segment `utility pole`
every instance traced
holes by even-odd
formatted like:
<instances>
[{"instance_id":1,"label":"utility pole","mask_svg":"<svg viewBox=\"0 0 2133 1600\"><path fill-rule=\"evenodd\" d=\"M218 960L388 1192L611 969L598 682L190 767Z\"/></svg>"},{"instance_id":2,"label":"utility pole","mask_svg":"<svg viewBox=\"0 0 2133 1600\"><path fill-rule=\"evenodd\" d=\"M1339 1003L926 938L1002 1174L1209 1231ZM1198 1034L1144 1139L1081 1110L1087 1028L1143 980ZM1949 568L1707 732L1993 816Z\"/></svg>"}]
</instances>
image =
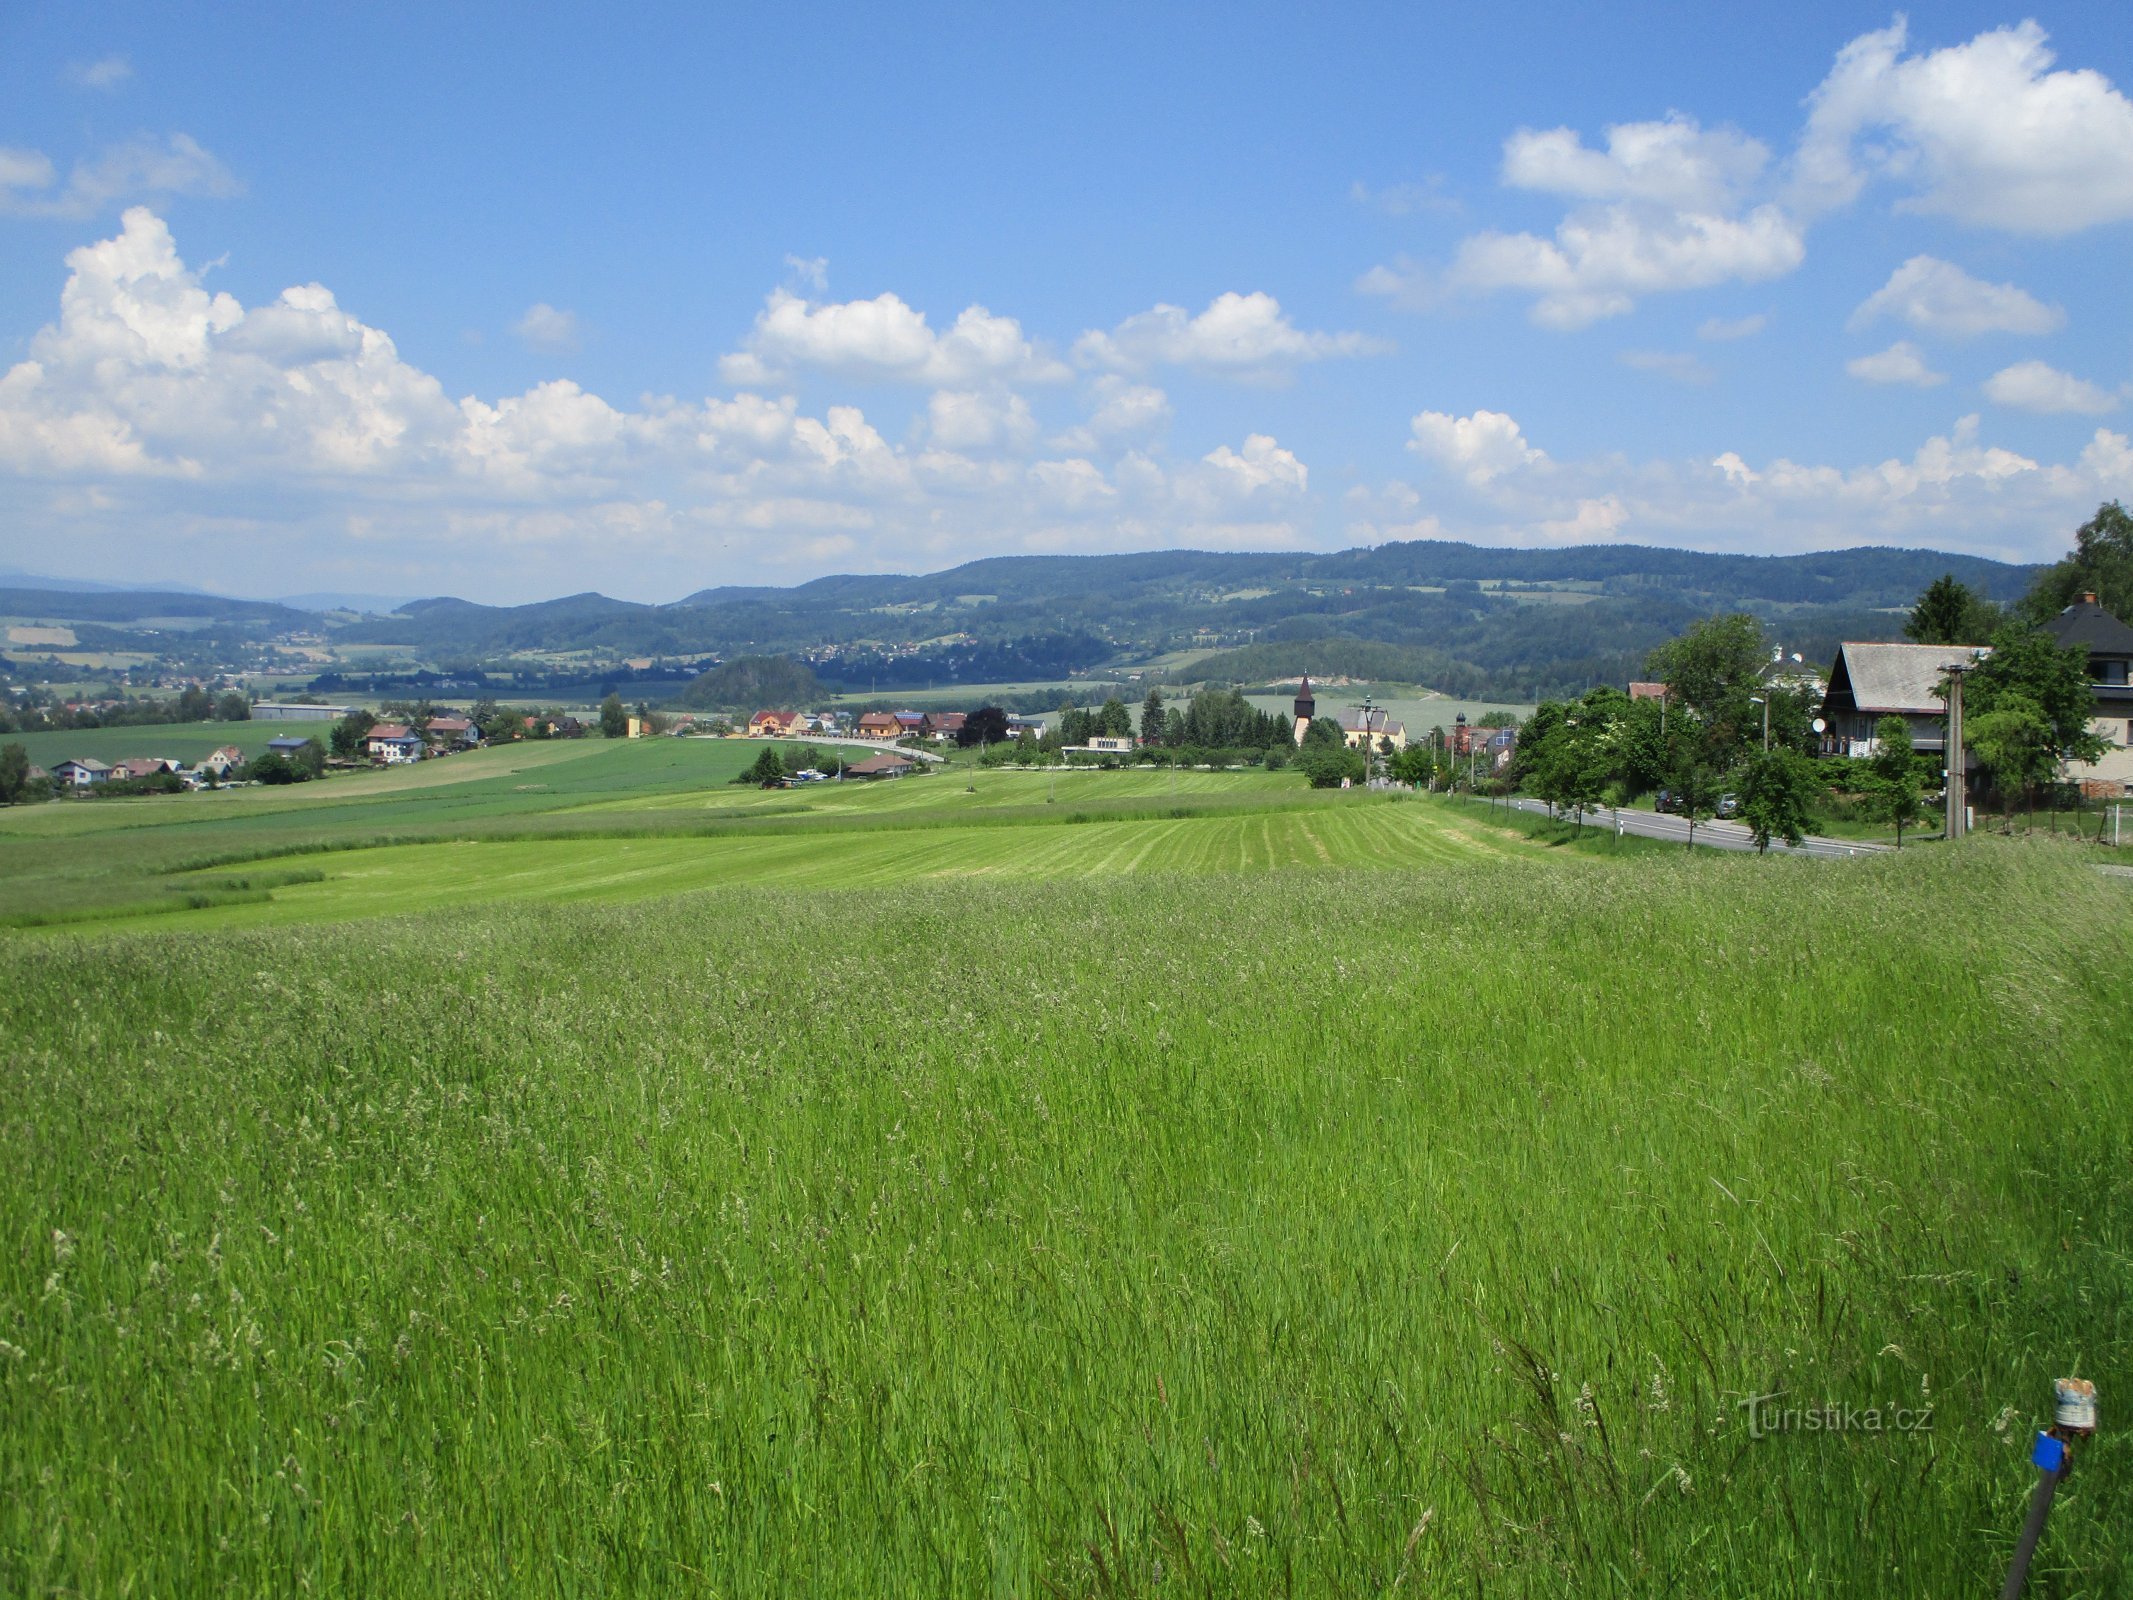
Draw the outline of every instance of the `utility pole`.
<instances>
[{"instance_id":1,"label":"utility pole","mask_svg":"<svg viewBox=\"0 0 2133 1600\"><path fill-rule=\"evenodd\" d=\"M1963 678L1972 665L1966 662L1945 667L1949 681L1947 726L1944 752L1946 773L1945 792L1946 814L1943 833L1946 840L1953 841L1964 837L1967 831L1967 800L1963 734Z\"/></svg>"}]
</instances>

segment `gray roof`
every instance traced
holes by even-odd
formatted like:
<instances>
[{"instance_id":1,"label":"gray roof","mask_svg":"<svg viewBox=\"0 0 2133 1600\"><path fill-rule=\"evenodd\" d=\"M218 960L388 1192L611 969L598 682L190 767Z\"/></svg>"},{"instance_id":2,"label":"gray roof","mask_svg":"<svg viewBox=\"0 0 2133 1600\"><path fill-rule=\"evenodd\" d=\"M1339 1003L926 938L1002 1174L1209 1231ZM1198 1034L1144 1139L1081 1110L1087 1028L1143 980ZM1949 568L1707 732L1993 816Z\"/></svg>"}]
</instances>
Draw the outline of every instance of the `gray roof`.
<instances>
[{"instance_id":1,"label":"gray roof","mask_svg":"<svg viewBox=\"0 0 2133 1600\"><path fill-rule=\"evenodd\" d=\"M1949 665L1989 653L1985 646L1863 642L1841 643L1828 694L1833 697L1847 690L1855 707L1861 712L1941 715L1947 706L1934 692Z\"/></svg>"},{"instance_id":2,"label":"gray roof","mask_svg":"<svg viewBox=\"0 0 2133 1600\"><path fill-rule=\"evenodd\" d=\"M2088 596L2084 596L2044 624L2044 630L2061 648L2078 645L2092 654L2113 655L2133 655L2133 629Z\"/></svg>"},{"instance_id":3,"label":"gray roof","mask_svg":"<svg viewBox=\"0 0 2133 1600\"><path fill-rule=\"evenodd\" d=\"M1369 714L1368 733L1379 736L1404 736L1404 725L1391 719L1388 712L1381 708L1374 708ZM1339 724L1344 732L1361 733L1366 731L1363 716L1359 711L1340 715Z\"/></svg>"}]
</instances>

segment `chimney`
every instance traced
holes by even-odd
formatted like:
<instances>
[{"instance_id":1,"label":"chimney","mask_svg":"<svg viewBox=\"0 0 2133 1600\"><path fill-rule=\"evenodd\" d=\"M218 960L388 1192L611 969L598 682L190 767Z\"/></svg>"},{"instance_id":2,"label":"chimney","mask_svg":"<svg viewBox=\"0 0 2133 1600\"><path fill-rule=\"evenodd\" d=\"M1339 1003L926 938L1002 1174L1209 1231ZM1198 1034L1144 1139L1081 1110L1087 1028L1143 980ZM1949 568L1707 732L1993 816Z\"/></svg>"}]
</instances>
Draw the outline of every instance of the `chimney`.
<instances>
[{"instance_id":1,"label":"chimney","mask_svg":"<svg viewBox=\"0 0 2133 1600\"><path fill-rule=\"evenodd\" d=\"M2097 593L2093 591L2086 591L2079 596L2079 603L2094 606L2099 603Z\"/></svg>"}]
</instances>

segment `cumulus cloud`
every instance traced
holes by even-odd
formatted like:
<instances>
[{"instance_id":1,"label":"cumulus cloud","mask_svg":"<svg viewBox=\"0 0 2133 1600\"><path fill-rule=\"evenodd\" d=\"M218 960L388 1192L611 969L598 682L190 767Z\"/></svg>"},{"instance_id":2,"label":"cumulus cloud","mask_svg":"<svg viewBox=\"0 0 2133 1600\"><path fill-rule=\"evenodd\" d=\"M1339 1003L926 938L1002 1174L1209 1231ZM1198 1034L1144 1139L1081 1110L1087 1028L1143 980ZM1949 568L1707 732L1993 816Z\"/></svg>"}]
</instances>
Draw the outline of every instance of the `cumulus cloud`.
<instances>
[{"instance_id":1,"label":"cumulus cloud","mask_svg":"<svg viewBox=\"0 0 2133 1600\"><path fill-rule=\"evenodd\" d=\"M70 67L68 77L76 86L107 92L118 88L133 76L133 69L129 60L123 55L111 55Z\"/></svg>"},{"instance_id":2,"label":"cumulus cloud","mask_svg":"<svg viewBox=\"0 0 2133 1600\"><path fill-rule=\"evenodd\" d=\"M1510 291L1533 295L1532 320L1543 326L1567 331L1629 312L1643 296L1774 278L1793 271L1804 258L1804 230L1774 203L1750 204L1770 162L1762 143L1728 128L1707 128L1678 114L1661 121L1617 124L1606 129L1604 149L1591 147L1572 129L1518 130L1506 141L1501 175L1505 184L1578 202L1549 236L1487 230L1464 239L1441 274L1409 261L1371 269L1357 281L1359 290L1422 307L1452 296Z\"/></svg>"},{"instance_id":3,"label":"cumulus cloud","mask_svg":"<svg viewBox=\"0 0 2133 1600\"><path fill-rule=\"evenodd\" d=\"M1170 410L1160 389L1108 373L1090 382L1103 460L1069 449L1025 461L1038 429L1028 402L996 380L934 390L900 444L855 405L806 414L792 394L646 398L628 408L561 378L507 396L454 398L319 284L300 285L253 307L207 287L153 211L131 209L117 234L71 253L58 319L31 339L26 358L0 376L0 515L13 527L66 528L109 561L179 563L206 582L257 581L260 570L314 571L335 562L400 573L403 586L494 581L498 552L527 596L582 582L588 560L626 561L630 585L700 584L737 573L801 570L815 563L907 570L1012 550L1291 546L1306 539L1289 513L1305 504L1309 473L1295 454L1261 432L1175 467L1133 444L1159 431ZM975 360L953 348L941 333L912 365Z\"/></svg>"},{"instance_id":4,"label":"cumulus cloud","mask_svg":"<svg viewBox=\"0 0 2133 1600\"><path fill-rule=\"evenodd\" d=\"M574 312L558 309L544 302L537 302L529 308L513 326L513 331L528 347L545 352L568 352L578 348L580 335L579 320Z\"/></svg>"},{"instance_id":5,"label":"cumulus cloud","mask_svg":"<svg viewBox=\"0 0 2133 1600\"><path fill-rule=\"evenodd\" d=\"M1513 470L1545 463L1548 457L1528 442L1514 419L1505 413L1480 409L1465 417L1425 410L1412 418L1408 449L1463 476L1470 485L1483 485Z\"/></svg>"},{"instance_id":6,"label":"cumulus cloud","mask_svg":"<svg viewBox=\"0 0 2133 1600\"><path fill-rule=\"evenodd\" d=\"M1087 331L1075 344L1074 355L1082 365L1135 374L1166 364L1234 377L1263 378L1308 362L1381 353L1387 346L1360 333L1311 332L1295 327L1270 294L1224 292L1196 317L1180 307L1163 304L1128 318L1111 331Z\"/></svg>"},{"instance_id":7,"label":"cumulus cloud","mask_svg":"<svg viewBox=\"0 0 2133 1600\"><path fill-rule=\"evenodd\" d=\"M733 384L763 384L795 369L814 369L862 380L957 388L984 381L1057 382L1069 377L1069 370L1030 341L1015 318L996 316L980 305L966 308L948 329L936 333L925 315L889 292L868 300L818 303L780 288L770 294L741 350L721 360L721 374Z\"/></svg>"},{"instance_id":8,"label":"cumulus cloud","mask_svg":"<svg viewBox=\"0 0 2133 1600\"><path fill-rule=\"evenodd\" d=\"M2054 368L2040 360L2031 359L2007 367L1993 374L1984 385L1986 396L1997 404L2041 414L2075 414L2100 415L2118 408L2118 396L2094 384Z\"/></svg>"},{"instance_id":9,"label":"cumulus cloud","mask_svg":"<svg viewBox=\"0 0 2133 1600\"><path fill-rule=\"evenodd\" d=\"M1905 385L1923 388L1937 386L1946 382L1946 375L1933 370L1920 349L1909 341L1898 341L1882 351L1847 361L1846 370L1851 376L1866 382L1882 385Z\"/></svg>"},{"instance_id":10,"label":"cumulus cloud","mask_svg":"<svg viewBox=\"0 0 2133 1600\"><path fill-rule=\"evenodd\" d=\"M2068 530L2101 500L2133 492L2133 451L2124 435L2100 427L2073 462L2050 463L1983 440L1977 416L1966 416L1907 455L1852 464L1804 463L1783 456L1753 462L1736 450L1705 460L1550 459L1545 470L1512 470L1430 494L1401 493L1399 484L1350 497L1349 538L1442 537L1515 545L1557 544L1620 537L1693 547L1765 552L1827 549L1868 544L1924 544L2014 560L2049 558Z\"/></svg>"},{"instance_id":11,"label":"cumulus cloud","mask_svg":"<svg viewBox=\"0 0 2133 1600\"><path fill-rule=\"evenodd\" d=\"M948 450L960 451L1026 447L1034 438L1038 427L1025 398L1016 394L942 390L931 395L928 407L928 431L932 441Z\"/></svg>"},{"instance_id":12,"label":"cumulus cloud","mask_svg":"<svg viewBox=\"0 0 2133 1600\"><path fill-rule=\"evenodd\" d=\"M1272 436L1252 433L1238 452L1223 444L1202 459L1234 492L1245 496L1267 489L1301 492L1308 488L1308 469L1294 453L1280 446Z\"/></svg>"},{"instance_id":13,"label":"cumulus cloud","mask_svg":"<svg viewBox=\"0 0 2133 1600\"><path fill-rule=\"evenodd\" d=\"M2045 31L2033 21L1981 34L1967 43L1907 56L1907 25L1901 20L1850 42L1809 100L1810 114L1795 160L1793 195L1801 206L1822 211L1850 203L1877 177L1910 187L1898 207L2018 233L2057 237L2133 216L2133 104L2095 70L2055 70Z\"/></svg>"},{"instance_id":14,"label":"cumulus cloud","mask_svg":"<svg viewBox=\"0 0 2133 1600\"><path fill-rule=\"evenodd\" d=\"M1090 386L1097 404L1085 422L1061 435L1056 444L1061 448L1087 454L1125 441L1144 440L1166 428L1174 416L1172 407L1163 389L1116 374L1101 374Z\"/></svg>"},{"instance_id":15,"label":"cumulus cloud","mask_svg":"<svg viewBox=\"0 0 2133 1600\"><path fill-rule=\"evenodd\" d=\"M1924 254L1910 258L1894 271L1888 281L1853 312L1848 325L1857 331L1888 315L1924 332L1955 338L1998 332L2033 335L2053 332L2065 322L2063 310L2043 303L2011 283L1994 284L1973 277L1952 263Z\"/></svg>"},{"instance_id":16,"label":"cumulus cloud","mask_svg":"<svg viewBox=\"0 0 2133 1600\"><path fill-rule=\"evenodd\" d=\"M58 180L56 167L47 156L34 150L0 149L0 215L78 219L94 216L123 201L173 195L224 197L241 192L241 185L218 159L186 134L173 134L161 140L145 137L114 145L75 164L63 185Z\"/></svg>"}]
</instances>

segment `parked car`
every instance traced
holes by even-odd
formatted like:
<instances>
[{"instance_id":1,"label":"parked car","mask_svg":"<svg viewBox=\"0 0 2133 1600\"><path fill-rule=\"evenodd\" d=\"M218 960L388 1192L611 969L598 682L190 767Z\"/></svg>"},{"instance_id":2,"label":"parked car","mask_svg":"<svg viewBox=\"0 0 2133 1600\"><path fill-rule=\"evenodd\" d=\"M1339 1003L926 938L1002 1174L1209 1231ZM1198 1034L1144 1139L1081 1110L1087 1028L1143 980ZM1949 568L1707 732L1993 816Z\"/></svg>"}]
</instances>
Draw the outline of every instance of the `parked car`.
<instances>
[{"instance_id":1,"label":"parked car","mask_svg":"<svg viewBox=\"0 0 2133 1600\"><path fill-rule=\"evenodd\" d=\"M1657 791L1655 798L1655 810L1661 813L1678 813L1681 809L1680 798L1671 790L1663 788Z\"/></svg>"},{"instance_id":2,"label":"parked car","mask_svg":"<svg viewBox=\"0 0 2133 1600\"><path fill-rule=\"evenodd\" d=\"M1722 819L1730 819L1739 815L1740 805L1738 796L1728 792L1720 797L1715 808L1715 815Z\"/></svg>"}]
</instances>

